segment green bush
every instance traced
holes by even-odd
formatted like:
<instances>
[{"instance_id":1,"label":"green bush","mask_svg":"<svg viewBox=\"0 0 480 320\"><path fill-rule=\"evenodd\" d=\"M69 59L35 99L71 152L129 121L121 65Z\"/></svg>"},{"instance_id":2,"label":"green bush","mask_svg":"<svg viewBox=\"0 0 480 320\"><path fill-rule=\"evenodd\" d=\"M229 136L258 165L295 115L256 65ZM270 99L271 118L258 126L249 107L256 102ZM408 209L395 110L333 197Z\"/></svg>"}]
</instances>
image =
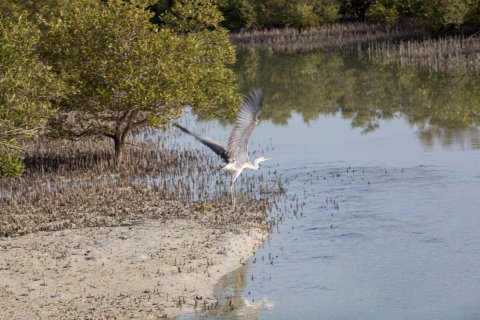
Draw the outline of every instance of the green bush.
<instances>
[{"instance_id":1,"label":"green bush","mask_svg":"<svg viewBox=\"0 0 480 320\"><path fill-rule=\"evenodd\" d=\"M371 5L368 10L367 16L369 21L374 22L382 22L390 24L395 22L400 18L411 18L428 30L432 32L436 32L453 28L457 28L466 23L474 25L478 25L480 21L480 0L413 0L409 1L395 0L377 0L375 4Z\"/></svg>"},{"instance_id":2,"label":"green bush","mask_svg":"<svg viewBox=\"0 0 480 320\"><path fill-rule=\"evenodd\" d=\"M332 22L336 20L339 16L340 5L338 1L334 0L322 0L320 1L316 1L315 5L314 6L314 11L315 13L318 17L320 24L323 24Z\"/></svg>"},{"instance_id":3,"label":"green bush","mask_svg":"<svg viewBox=\"0 0 480 320\"><path fill-rule=\"evenodd\" d=\"M382 1L384 2L379 1L370 7L367 13L367 18L369 22L377 23L384 22L390 24L394 23L399 17L399 13L398 13L396 5L391 1Z\"/></svg>"},{"instance_id":4,"label":"green bush","mask_svg":"<svg viewBox=\"0 0 480 320\"><path fill-rule=\"evenodd\" d=\"M473 0L466 15L465 20L466 23L478 28L480 28L480 0Z\"/></svg>"},{"instance_id":5,"label":"green bush","mask_svg":"<svg viewBox=\"0 0 480 320\"><path fill-rule=\"evenodd\" d=\"M285 27L304 28L316 26L327 23L332 22L337 18L340 5L337 0L267 0L263 1L247 0L223 0L219 2L219 8L225 19L222 25L230 30L237 31L242 29L261 28L281 28Z\"/></svg>"},{"instance_id":6,"label":"green bush","mask_svg":"<svg viewBox=\"0 0 480 320\"><path fill-rule=\"evenodd\" d=\"M292 2L287 5L287 11L285 25L290 27L301 28L309 27L319 25L319 17L315 13L311 4L303 3L296 3Z\"/></svg>"},{"instance_id":7,"label":"green bush","mask_svg":"<svg viewBox=\"0 0 480 320\"><path fill-rule=\"evenodd\" d=\"M20 175L23 172L24 166L22 159L17 155L6 155L0 157L0 177L12 177Z\"/></svg>"},{"instance_id":8,"label":"green bush","mask_svg":"<svg viewBox=\"0 0 480 320\"><path fill-rule=\"evenodd\" d=\"M51 71L51 67L44 62L39 56L38 49L41 34L39 28L27 19L28 14L8 1L7 3L0 3L0 137L0 176L20 174L22 167L19 156L21 152L20 147L21 143L36 136L44 130L48 117L53 113L52 102L62 94L64 86L62 81Z\"/></svg>"},{"instance_id":9,"label":"green bush","mask_svg":"<svg viewBox=\"0 0 480 320\"><path fill-rule=\"evenodd\" d=\"M365 20L367 12L372 4L375 3L375 0L365 0L361 1L357 0L341 0L340 3L339 13L343 19L356 19Z\"/></svg>"},{"instance_id":10,"label":"green bush","mask_svg":"<svg viewBox=\"0 0 480 320\"><path fill-rule=\"evenodd\" d=\"M453 27L457 28L458 27L465 22L466 17L472 4L471 0L427 0L421 1L417 0L419 4L415 13L417 19L426 29L434 32Z\"/></svg>"},{"instance_id":11,"label":"green bush","mask_svg":"<svg viewBox=\"0 0 480 320\"><path fill-rule=\"evenodd\" d=\"M222 13L225 19L221 25L226 28L232 31L239 31L243 29L248 29L252 27L256 22L256 14L255 9L251 1L247 0L225 0L220 2L219 3L219 9Z\"/></svg>"}]
</instances>

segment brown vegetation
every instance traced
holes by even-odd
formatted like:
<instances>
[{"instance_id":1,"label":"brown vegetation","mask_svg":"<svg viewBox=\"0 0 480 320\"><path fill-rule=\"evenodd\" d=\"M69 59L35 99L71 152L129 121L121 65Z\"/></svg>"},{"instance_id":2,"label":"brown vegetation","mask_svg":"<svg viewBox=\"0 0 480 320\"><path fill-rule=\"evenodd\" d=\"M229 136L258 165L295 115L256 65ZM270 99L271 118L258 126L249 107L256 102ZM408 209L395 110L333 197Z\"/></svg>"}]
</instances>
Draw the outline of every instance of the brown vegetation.
<instances>
[{"instance_id":1,"label":"brown vegetation","mask_svg":"<svg viewBox=\"0 0 480 320\"><path fill-rule=\"evenodd\" d=\"M36 318L40 319L113 318L117 319L174 317L187 312L217 308L218 303L211 289L221 276L239 267L263 241L279 217L267 218L267 209L276 205L277 194L270 187L274 173L264 172L251 178L244 177L238 180L238 202L234 211L230 203L229 186L230 178L218 169L221 162L206 150L192 150L178 146L176 132L169 131L160 133L152 130L128 137L123 163L117 167L110 141L83 140L73 143L69 141L38 141L26 147L25 161L26 169L21 177L0 179L0 249L3 259L0 268L8 276L0 287L0 309L4 311L0 318Z\"/></svg>"},{"instance_id":2,"label":"brown vegetation","mask_svg":"<svg viewBox=\"0 0 480 320\"><path fill-rule=\"evenodd\" d=\"M231 35L231 40L241 48L251 48L264 50L287 51L298 51L302 52L320 50L327 51L354 52L372 59L407 66L424 67L431 71L473 72L480 75L480 41L477 34L470 36L454 36L434 37L425 32L420 28L413 25L396 25L392 26L378 25L371 25L363 23L335 23L329 25L304 30L290 29L277 29L235 33Z\"/></svg>"},{"instance_id":3,"label":"brown vegetation","mask_svg":"<svg viewBox=\"0 0 480 320\"><path fill-rule=\"evenodd\" d=\"M443 37L435 39L429 38L422 41L414 41L408 40L395 44L390 41L369 44L368 51L368 57L374 59L391 63L396 63L403 67L423 67L434 72L442 71L455 72L463 72L468 71L480 75L480 40L474 37L450 36L452 37Z\"/></svg>"},{"instance_id":4,"label":"brown vegetation","mask_svg":"<svg viewBox=\"0 0 480 320\"><path fill-rule=\"evenodd\" d=\"M38 141L28 149L25 157L26 171L22 177L0 179L0 236L18 235L43 230L57 230L90 226L114 225L129 220L148 219L187 218L197 220L210 226L218 226L239 228L243 225L265 227L266 223L265 211L268 201L254 201L253 193L249 193L257 183L248 183L249 187L243 193L242 200L233 213L229 201L228 188L223 185L226 180L218 168L221 162L202 152L170 147L160 138L149 139L149 133L130 139L136 143L128 146L121 168L115 166L114 155L107 142L90 140L73 143L56 141L52 142ZM257 212L251 216L245 212Z\"/></svg>"},{"instance_id":5,"label":"brown vegetation","mask_svg":"<svg viewBox=\"0 0 480 320\"><path fill-rule=\"evenodd\" d=\"M294 28L247 31L231 34L231 39L234 44L241 48L270 49L277 51L313 51L317 50L332 51L353 51L366 49L369 43L389 41L397 42L403 39L409 39L413 37L421 38L425 36L421 29L411 26L405 27L378 25L371 25L364 23L332 23L324 26L299 30Z\"/></svg>"}]
</instances>

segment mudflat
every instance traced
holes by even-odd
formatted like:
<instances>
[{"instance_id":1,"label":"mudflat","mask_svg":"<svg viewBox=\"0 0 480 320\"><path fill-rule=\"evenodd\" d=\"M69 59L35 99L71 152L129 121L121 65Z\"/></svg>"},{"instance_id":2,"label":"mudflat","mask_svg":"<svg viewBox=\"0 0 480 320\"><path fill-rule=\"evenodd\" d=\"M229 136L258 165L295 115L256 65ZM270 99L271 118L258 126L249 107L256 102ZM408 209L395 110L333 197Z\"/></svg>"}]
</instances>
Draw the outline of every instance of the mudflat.
<instances>
[{"instance_id":1,"label":"mudflat","mask_svg":"<svg viewBox=\"0 0 480 320\"><path fill-rule=\"evenodd\" d=\"M150 220L132 224L125 224L113 227L95 227L49 232L38 232L14 238L0 238L0 251L2 258L0 262L0 299L1 319L39 319L112 318L119 319L172 317L210 307L215 301L211 291L219 278L239 267L263 241L267 234L266 229L258 228L240 229L236 231L207 227L193 220L176 219L169 221Z\"/></svg>"},{"instance_id":2,"label":"mudflat","mask_svg":"<svg viewBox=\"0 0 480 320\"><path fill-rule=\"evenodd\" d=\"M241 266L263 242L269 230L264 211L240 205L234 210L226 203L183 204L177 201L160 200L154 190L128 187L111 190L110 197L83 190L77 191L73 190L31 203L15 203L14 210L1 212L3 233L12 235L0 238L0 319L143 319L165 317L169 318L193 311L211 308L216 302L213 292L213 287L220 277ZM71 199L76 199L77 206L67 205ZM83 195L78 201L78 192Z\"/></svg>"},{"instance_id":3,"label":"mudflat","mask_svg":"<svg viewBox=\"0 0 480 320\"><path fill-rule=\"evenodd\" d=\"M268 201L240 194L236 208L231 207L229 194L208 197L204 184L223 182L218 172L207 175L195 171L185 176L185 167L198 168L210 173L210 167L198 152L183 151L173 156L166 152L158 152L147 146L133 149L129 162L120 171L109 166L109 156L97 158L97 144L85 145L56 144L49 147L40 144L28 162L30 170L23 177L1 180L0 186L0 319L126 319L171 318L186 313L215 307L217 302L213 294L214 285L224 275L241 266L263 242L271 227L266 215ZM161 182L149 181L146 172L155 177L161 176Z\"/></svg>"}]
</instances>

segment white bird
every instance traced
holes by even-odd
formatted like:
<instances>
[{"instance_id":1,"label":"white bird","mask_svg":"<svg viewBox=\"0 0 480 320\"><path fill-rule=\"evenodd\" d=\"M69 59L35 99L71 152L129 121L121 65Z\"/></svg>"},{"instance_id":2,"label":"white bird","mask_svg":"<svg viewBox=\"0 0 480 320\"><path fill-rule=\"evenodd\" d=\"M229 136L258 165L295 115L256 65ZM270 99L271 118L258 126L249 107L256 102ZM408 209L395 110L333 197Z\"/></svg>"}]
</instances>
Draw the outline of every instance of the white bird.
<instances>
[{"instance_id":1,"label":"white bird","mask_svg":"<svg viewBox=\"0 0 480 320\"><path fill-rule=\"evenodd\" d=\"M256 91L245 97L240 107L240 111L228 140L227 149L217 142L207 137L201 136L191 132L184 127L176 123L174 125L186 133L194 137L212 150L223 159L227 164L220 168L232 174L232 182L231 187L232 203L234 207L236 202L235 193L235 182L245 168L254 170L258 170L261 162L272 159L268 157L261 157L257 158L251 162L248 155L248 145L249 139L258 121L258 115L262 105L262 95L260 91Z\"/></svg>"}]
</instances>

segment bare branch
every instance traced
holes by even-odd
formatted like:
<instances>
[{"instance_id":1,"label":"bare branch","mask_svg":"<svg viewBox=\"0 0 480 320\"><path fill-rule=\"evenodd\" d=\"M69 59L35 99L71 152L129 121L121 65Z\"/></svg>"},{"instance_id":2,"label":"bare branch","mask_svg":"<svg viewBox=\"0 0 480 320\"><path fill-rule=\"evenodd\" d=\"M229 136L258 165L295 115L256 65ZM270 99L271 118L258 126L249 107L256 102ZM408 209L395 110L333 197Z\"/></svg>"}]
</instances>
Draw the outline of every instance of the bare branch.
<instances>
[{"instance_id":1,"label":"bare branch","mask_svg":"<svg viewBox=\"0 0 480 320\"><path fill-rule=\"evenodd\" d=\"M142 126L147 124L148 123L148 119L146 118L141 120L140 120L132 123L131 126L132 129L134 129Z\"/></svg>"}]
</instances>

